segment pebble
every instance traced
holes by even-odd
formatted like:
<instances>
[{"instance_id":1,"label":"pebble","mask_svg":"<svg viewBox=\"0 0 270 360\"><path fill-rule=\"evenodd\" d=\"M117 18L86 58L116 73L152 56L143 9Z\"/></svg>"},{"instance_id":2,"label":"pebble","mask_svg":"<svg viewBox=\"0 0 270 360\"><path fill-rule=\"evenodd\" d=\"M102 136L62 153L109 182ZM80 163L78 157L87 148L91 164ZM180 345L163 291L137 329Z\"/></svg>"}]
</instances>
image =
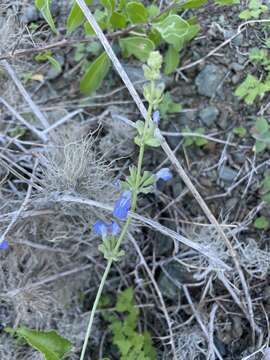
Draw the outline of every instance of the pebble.
<instances>
[{"instance_id":1,"label":"pebble","mask_svg":"<svg viewBox=\"0 0 270 360\"><path fill-rule=\"evenodd\" d=\"M224 166L220 168L219 173L219 178L224 181L224 182L228 184L232 184L237 176L238 175L238 171L235 170L230 167L226 166Z\"/></svg>"},{"instance_id":2,"label":"pebble","mask_svg":"<svg viewBox=\"0 0 270 360\"><path fill-rule=\"evenodd\" d=\"M21 21L26 24L37 21L40 17L40 13L36 8L35 6L31 6L31 5L25 8L21 17Z\"/></svg>"},{"instance_id":3,"label":"pebble","mask_svg":"<svg viewBox=\"0 0 270 360\"><path fill-rule=\"evenodd\" d=\"M203 109L199 112L199 116L203 124L207 126L207 127L211 127L214 123L218 117L219 113L219 111L216 107L212 106L209 106Z\"/></svg>"},{"instance_id":4,"label":"pebble","mask_svg":"<svg viewBox=\"0 0 270 360\"><path fill-rule=\"evenodd\" d=\"M220 67L213 64L209 64L204 67L202 71L198 74L195 80L195 82L199 94L204 96L211 97L216 93L218 87L220 86L225 75L224 67ZM221 90L220 87L219 90Z\"/></svg>"},{"instance_id":5,"label":"pebble","mask_svg":"<svg viewBox=\"0 0 270 360\"><path fill-rule=\"evenodd\" d=\"M231 43L236 46L241 46L244 40L244 37L242 33L239 34L239 35L232 39ZM237 32L237 30L232 30L233 29L229 30L225 30L224 33L224 39L226 40L230 38L236 34Z\"/></svg>"}]
</instances>

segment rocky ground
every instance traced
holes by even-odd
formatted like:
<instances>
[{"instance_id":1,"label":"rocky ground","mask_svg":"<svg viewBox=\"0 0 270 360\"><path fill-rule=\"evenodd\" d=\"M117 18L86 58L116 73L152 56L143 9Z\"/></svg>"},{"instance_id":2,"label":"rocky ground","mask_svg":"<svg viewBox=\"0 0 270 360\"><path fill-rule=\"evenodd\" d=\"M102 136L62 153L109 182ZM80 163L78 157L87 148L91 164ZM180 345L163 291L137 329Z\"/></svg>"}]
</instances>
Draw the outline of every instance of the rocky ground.
<instances>
[{"instance_id":1,"label":"rocky ground","mask_svg":"<svg viewBox=\"0 0 270 360\"><path fill-rule=\"evenodd\" d=\"M174 238L136 220L132 223L130 234L124 244L126 256L114 267L104 291L112 300L122 289L134 287L136 303L141 306L140 329L146 328L152 335L158 359L173 359L170 341L175 343L175 358L183 360L208 359L264 359L263 350L268 347L270 298L269 270L270 260L268 227L260 229L253 224L259 216L269 220L270 206L262 200L262 182L269 169L269 149L255 155L253 131L256 117L263 115L269 124L269 94L249 105L235 96L234 91L248 73L263 77L263 69L252 64L247 57L251 48L262 47L269 36L269 28L259 23L248 25L234 38L242 22L238 15L248 5L244 3L223 7L211 2L191 12L198 17L202 32L181 52L180 68L172 75L163 78L174 102L182 104L181 112L163 115L160 126L171 148L229 239L245 278L246 289L230 252L214 227L209 223L200 207L161 149L150 150L145 156L145 168L155 170L168 165L174 172L174 178L166 183L159 182L155 193L141 198L138 212L207 249L210 259L179 242ZM47 62L37 62L32 52L14 56L11 52L48 45L64 38L65 21L68 10L66 1L53 2L52 11L62 32L58 38L54 36L30 0L6 1L0 4L0 172L1 198L0 225L1 233L10 243L9 250L0 253L0 359L42 359L40 355L26 346L17 344L12 337L4 332L4 327L22 324L34 329L55 329L72 341L74 347L67 359L78 359L92 303L106 264L98 250L99 239L91 232L92 224L99 218L108 219L107 213L102 209L83 204L78 200L85 198L112 205L119 194L112 185L114 179L122 178L137 158L137 150L133 142L134 131L127 120L137 121L139 113L132 99L115 72L111 71L101 89L93 96L85 97L79 92L80 54L86 50L73 45L53 48L53 54L62 67L58 72ZM114 302L96 316L89 359L118 359L103 312L113 312ZM139 60L119 58L138 91L142 96L143 73ZM203 127L205 144L198 143L188 134L196 132ZM232 269L224 274L213 259L223 260ZM20 123L20 114L39 132L35 134ZM29 103L18 85L18 79L36 104ZM79 42L83 36L78 30L70 39ZM47 132L41 132L43 115L47 123ZM173 339L169 335L166 312L170 320ZM54 131L50 126L67 117ZM234 129L246 128L242 137ZM72 196L76 201L68 202L66 196ZM115 46L116 55L120 56L120 50Z\"/></svg>"}]
</instances>

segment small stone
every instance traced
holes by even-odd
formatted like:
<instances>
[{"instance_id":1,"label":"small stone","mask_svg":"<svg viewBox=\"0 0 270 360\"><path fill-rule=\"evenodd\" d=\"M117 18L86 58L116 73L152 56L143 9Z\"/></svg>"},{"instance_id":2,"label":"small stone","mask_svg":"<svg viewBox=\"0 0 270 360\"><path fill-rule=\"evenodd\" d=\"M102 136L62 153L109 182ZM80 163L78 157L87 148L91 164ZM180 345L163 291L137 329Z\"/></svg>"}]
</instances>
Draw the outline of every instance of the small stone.
<instances>
[{"instance_id":1,"label":"small stone","mask_svg":"<svg viewBox=\"0 0 270 360\"><path fill-rule=\"evenodd\" d=\"M203 109L199 112L199 116L203 124L209 127L210 127L213 125L217 118L219 114L219 110L215 107L213 106L209 106Z\"/></svg>"},{"instance_id":2,"label":"small stone","mask_svg":"<svg viewBox=\"0 0 270 360\"><path fill-rule=\"evenodd\" d=\"M240 72L240 71L244 70L245 66L242 64L236 63L238 62L233 62L232 64L231 62L230 68L236 72Z\"/></svg>"},{"instance_id":3,"label":"small stone","mask_svg":"<svg viewBox=\"0 0 270 360\"><path fill-rule=\"evenodd\" d=\"M236 46L241 46L243 42L244 38L243 34L241 32L240 34L236 36L236 37L232 39L231 43ZM224 36L225 40L227 40L235 35L236 35L237 32L238 31L230 29L232 30L225 30L224 32Z\"/></svg>"},{"instance_id":4,"label":"small stone","mask_svg":"<svg viewBox=\"0 0 270 360\"><path fill-rule=\"evenodd\" d=\"M219 177L220 179L228 184L230 184L234 181L238 174L239 173L235 170L227 166L222 166L219 172Z\"/></svg>"},{"instance_id":5,"label":"small stone","mask_svg":"<svg viewBox=\"0 0 270 360\"><path fill-rule=\"evenodd\" d=\"M209 64L211 65L206 65L203 69L198 75L195 80L195 82L199 94L204 96L211 97L215 94L223 79L225 75L225 72L223 68L215 65L213 64Z\"/></svg>"},{"instance_id":6,"label":"small stone","mask_svg":"<svg viewBox=\"0 0 270 360\"><path fill-rule=\"evenodd\" d=\"M25 8L21 17L21 21L26 24L37 21L40 17L40 13L39 12L35 7L30 5L31 6L29 6Z\"/></svg>"}]
</instances>

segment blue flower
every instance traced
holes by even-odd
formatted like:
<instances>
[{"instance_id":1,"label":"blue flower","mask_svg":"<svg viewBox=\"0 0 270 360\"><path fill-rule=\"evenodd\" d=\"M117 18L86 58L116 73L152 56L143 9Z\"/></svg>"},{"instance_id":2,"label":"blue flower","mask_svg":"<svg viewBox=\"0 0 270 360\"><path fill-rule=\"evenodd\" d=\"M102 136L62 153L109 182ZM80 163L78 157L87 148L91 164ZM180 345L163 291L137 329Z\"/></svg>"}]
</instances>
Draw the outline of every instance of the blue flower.
<instances>
[{"instance_id":1,"label":"blue flower","mask_svg":"<svg viewBox=\"0 0 270 360\"><path fill-rule=\"evenodd\" d=\"M101 235L99 236L106 237L107 235L108 229L108 225L103 221L101 220L99 220L94 224L93 229L96 234L97 235Z\"/></svg>"},{"instance_id":2,"label":"blue flower","mask_svg":"<svg viewBox=\"0 0 270 360\"><path fill-rule=\"evenodd\" d=\"M159 124L160 120L160 114L158 110L154 111L152 118L153 118L153 122L157 124Z\"/></svg>"},{"instance_id":3,"label":"blue flower","mask_svg":"<svg viewBox=\"0 0 270 360\"><path fill-rule=\"evenodd\" d=\"M110 233L114 236L115 236L120 232L120 228L118 224L114 221L111 221L113 222L109 225Z\"/></svg>"},{"instance_id":4,"label":"blue flower","mask_svg":"<svg viewBox=\"0 0 270 360\"><path fill-rule=\"evenodd\" d=\"M96 234L97 235L101 236L104 238L108 235L116 236L120 231L120 228L118 224L114 221L113 221L109 224L108 224L101 220L99 220L94 224L93 229Z\"/></svg>"},{"instance_id":5,"label":"blue flower","mask_svg":"<svg viewBox=\"0 0 270 360\"><path fill-rule=\"evenodd\" d=\"M156 176L155 174L157 180L161 179L165 181L167 181L171 179L172 179L173 176L171 170L168 168L163 168L159 170L156 174Z\"/></svg>"},{"instance_id":6,"label":"blue flower","mask_svg":"<svg viewBox=\"0 0 270 360\"><path fill-rule=\"evenodd\" d=\"M9 245L8 241L7 240L3 240L0 244L0 250L4 250L8 249Z\"/></svg>"},{"instance_id":7,"label":"blue flower","mask_svg":"<svg viewBox=\"0 0 270 360\"><path fill-rule=\"evenodd\" d=\"M131 191L127 190L125 190L117 200L115 204L113 212L113 216L120 219L120 220L124 220L127 218L128 212L131 206L131 201L132 195Z\"/></svg>"}]
</instances>

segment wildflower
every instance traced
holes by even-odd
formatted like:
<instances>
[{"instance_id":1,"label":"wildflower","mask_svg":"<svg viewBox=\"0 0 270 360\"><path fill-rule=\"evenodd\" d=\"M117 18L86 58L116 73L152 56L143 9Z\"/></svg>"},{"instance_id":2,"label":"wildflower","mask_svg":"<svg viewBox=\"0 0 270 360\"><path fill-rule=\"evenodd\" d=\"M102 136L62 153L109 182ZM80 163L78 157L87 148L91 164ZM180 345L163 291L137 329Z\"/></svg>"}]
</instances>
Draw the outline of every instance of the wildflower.
<instances>
[{"instance_id":1,"label":"wildflower","mask_svg":"<svg viewBox=\"0 0 270 360\"><path fill-rule=\"evenodd\" d=\"M173 176L171 170L168 168L163 168L159 170L155 175L157 180L161 179L165 181L167 181L171 179L172 179Z\"/></svg>"},{"instance_id":2,"label":"wildflower","mask_svg":"<svg viewBox=\"0 0 270 360\"><path fill-rule=\"evenodd\" d=\"M131 206L131 201L132 195L131 191L127 190L123 192L116 202L114 207L113 214L115 217L120 219L121 220L125 220L127 217L128 212Z\"/></svg>"},{"instance_id":3,"label":"wildflower","mask_svg":"<svg viewBox=\"0 0 270 360\"><path fill-rule=\"evenodd\" d=\"M113 222L109 225L110 233L114 236L115 236L120 232L120 228L118 224L114 221L111 221Z\"/></svg>"},{"instance_id":4,"label":"wildflower","mask_svg":"<svg viewBox=\"0 0 270 360\"><path fill-rule=\"evenodd\" d=\"M7 240L2 240L4 241L0 242L0 250L4 250L8 249L9 245Z\"/></svg>"},{"instance_id":5,"label":"wildflower","mask_svg":"<svg viewBox=\"0 0 270 360\"><path fill-rule=\"evenodd\" d=\"M94 224L93 228L94 232L98 235L102 236L102 238L106 238L107 236L108 235L115 236L119 233L120 229L119 225L114 221L113 221L109 224L108 224L101 220L99 220Z\"/></svg>"},{"instance_id":6,"label":"wildflower","mask_svg":"<svg viewBox=\"0 0 270 360\"><path fill-rule=\"evenodd\" d=\"M108 230L108 226L104 221L100 220L99 220L94 224L93 228L94 232L98 235L103 236L101 237L106 237L107 235Z\"/></svg>"},{"instance_id":7,"label":"wildflower","mask_svg":"<svg viewBox=\"0 0 270 360\"><path fill-rule=\"evenodd\" d=\"M153 118L153 122L156 124L158 124L160 121L160 114L158 110L154 111L152 118Z\"/></svg>"}]
</instances>

